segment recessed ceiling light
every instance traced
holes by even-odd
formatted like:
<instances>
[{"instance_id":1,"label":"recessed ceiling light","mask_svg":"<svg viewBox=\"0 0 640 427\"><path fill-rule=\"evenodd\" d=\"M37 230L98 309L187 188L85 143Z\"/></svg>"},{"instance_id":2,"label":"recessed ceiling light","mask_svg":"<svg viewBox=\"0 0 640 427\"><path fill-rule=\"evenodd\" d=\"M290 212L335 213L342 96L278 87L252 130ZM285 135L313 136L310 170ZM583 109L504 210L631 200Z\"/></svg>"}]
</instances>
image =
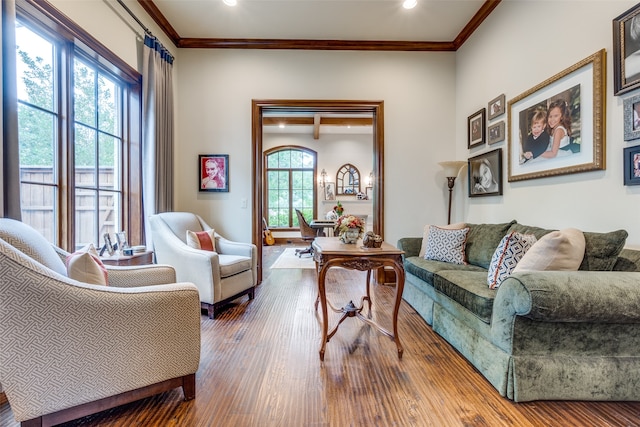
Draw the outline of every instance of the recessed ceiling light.
<instances>
[{"instance_id":1,"label":"recessed ceiling light","mask_svg":"<svg viewBox=\"0 0 640 427\"><path fill-rule=\"evenodd\" d=\"M223 0L223 3L229 6L233 6L237 5L237 0Z\"/></svg>"},{"instance_id":2,"label":"recessed ceiling light","mask_svg":"<svg viewBox=\"0 0 640 427\"><path fill-rule=\"evenodd\" d=\"M414 8L417 4L417 0L405 0L403 3L403 7L406 9L410 9ZM226 3L226 0L225 1Z\"/></svg>"}]
</instances>

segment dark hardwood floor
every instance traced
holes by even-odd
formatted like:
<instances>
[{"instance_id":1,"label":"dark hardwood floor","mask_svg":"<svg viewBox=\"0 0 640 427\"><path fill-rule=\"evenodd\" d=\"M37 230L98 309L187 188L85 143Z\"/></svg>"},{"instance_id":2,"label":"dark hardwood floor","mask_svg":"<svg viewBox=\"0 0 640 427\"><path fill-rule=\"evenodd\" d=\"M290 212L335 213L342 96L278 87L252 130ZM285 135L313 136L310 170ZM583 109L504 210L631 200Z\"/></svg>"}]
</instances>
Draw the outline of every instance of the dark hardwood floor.
<instances>
[{"instance_id":1,"label":"dark hardwood floor","mask_svg":"<svg viewBox=\"0 0 640 427\"><path fill-rule=\"evenodd\" d=\"M536 402L516 404L504 398L461 356L429 327L411 307L403 302L399 316L399 332L404 348L404 358L399 361L394 343L388 338L355 318L347 319L327 345L324 363L319 361L320 323L313 304L316 296L315 271L307 269L267 269L282 251L282 246L265 247L265 281L257 288L255 300L248 302L245 296L213 321L202 315L202 359L197 375L197 398L183 403L181 390L175 390L65 424L69 426L431 426L640 426L640 402ZM364 282L364 273L333 268L328 275L328 297L339 307L350 300L359 301ZM393 286L372 286L373 315L379 322L390 325L390 315L385 309L393 299ZM0 406L0 426L17 427L8 404Z\"/></svg>"}]
</instances>

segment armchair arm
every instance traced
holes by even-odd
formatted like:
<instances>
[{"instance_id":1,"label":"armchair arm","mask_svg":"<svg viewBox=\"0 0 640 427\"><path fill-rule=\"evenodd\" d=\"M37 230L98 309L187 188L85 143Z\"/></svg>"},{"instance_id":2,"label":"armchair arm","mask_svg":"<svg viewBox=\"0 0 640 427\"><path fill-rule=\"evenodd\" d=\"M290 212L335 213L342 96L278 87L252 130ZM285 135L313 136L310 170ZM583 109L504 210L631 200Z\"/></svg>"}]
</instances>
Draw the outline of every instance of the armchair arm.
<instances>
[{"instance_id":1,"label":"armchair arm","mask_svg":"<svg viewBox=\"0 0 640 427\"><path fill-rule=\"evenodd\" d=\"M254 255L254 251L255 245L249 243L237 242L231 241L217 234L216 243L216 251L222 254L229 255L245 256L250 258Z\"/></svg>"},{"instance_id":2,"label":"armchair arm","mask_svg":"<svg viewBox=\"0 0 640 427\"><path fill-rule=\"evenodd\" d=\"M108 285L118 287L126 287L149 286L176 283L176 273L173 267L168 265L153 264L155 265L149 265L126 267L112 266L106 265L108 276Z\"/></svg>"},{"instance_id":3,"label":"armchair arm","mask_svg":"<svg viewBox=\"0 0 640 427\"><path fill-rule=\"evenodd\" d=\"M4 344L0 353L0 378L17 420L22 421L166 380L194 373L198 369L200 353L200 308L198 292L194 285L185 283L135 288L118 288L83 284L58 276L46 276L24 266L15 274L3 277L0 283L0 335ZM43 307L43 312L35 312L33 307Z\"/></svg>"}]
</instances>

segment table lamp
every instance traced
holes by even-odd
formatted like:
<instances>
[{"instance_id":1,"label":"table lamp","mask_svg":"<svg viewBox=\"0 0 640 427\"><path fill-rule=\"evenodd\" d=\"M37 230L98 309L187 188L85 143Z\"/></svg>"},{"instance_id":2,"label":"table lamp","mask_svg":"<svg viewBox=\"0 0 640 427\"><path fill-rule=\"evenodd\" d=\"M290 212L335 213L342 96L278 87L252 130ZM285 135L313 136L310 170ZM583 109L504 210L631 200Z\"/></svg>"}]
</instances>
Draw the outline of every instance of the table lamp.
<instances>
[{"instance_id":1,"label":"table lamp","mask_svg":"<svg viewBox=\"0 0 640 427\"><path fill-rule=\"evenodd\" d=\"M445 176L446 176L448 185L449 192L448 215L448 224L452 223L451 222L451 213L452 195L452 191L454 186L455 180L461 170L467 163L466 161L445 161L437 163L443 167Z\"/></svg>"}]
</instances>

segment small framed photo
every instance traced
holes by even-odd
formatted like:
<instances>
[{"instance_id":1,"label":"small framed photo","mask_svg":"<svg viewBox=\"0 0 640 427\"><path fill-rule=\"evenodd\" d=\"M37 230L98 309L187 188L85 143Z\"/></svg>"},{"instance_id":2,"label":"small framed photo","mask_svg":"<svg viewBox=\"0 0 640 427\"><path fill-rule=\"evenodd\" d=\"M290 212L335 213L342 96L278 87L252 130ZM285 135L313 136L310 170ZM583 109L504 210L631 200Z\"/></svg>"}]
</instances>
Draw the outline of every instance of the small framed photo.
<instances>
[{"instance_id":1,"label":"small framed photo","mask_svg":"<svg viewBox=\"0 0 640 427\"><path fill-rule=\"evenodd\" d=\"M111 240L110 236L108 232L107 232L103 234L104 244L100 252L100 255L103 255L105 250L107 252L109 256L110 256L114 255L115 251L114 246Z\"/></svg>"},{"instance_id":2,"label":"small framed photo","mask_svg":"<svg viewBox=\"0 0 640 427\"><path fill-rule=\"evenodd\" d=\"M505 124L504 120L497 123L488 126L488 144L494 144L505 140Z\"/></svg>"},{"instance_id":3,"label":"small framed photo","mask_svg":"<svg viewBox=\"0 0 640 427\"><path fill-rule=\"evenodd\" d=\"M369 186L365 188L366 196L368 200L372 200L373 194L373 187L371 186Z\"/></svg>"},{"instance_id":4,"label":"small framed photo","mask_svg":"<svg viewBox=\"0 0 640 427\"><path fill-rule=\"evenodd\" d=\"M623 103L624 119L624 140L628 141L640 138L640 95L636 95L632 97L625 99Z\"/></svg>"},{"instance_id":5,"label":"small framed photo","mask_svg":"<svg viewBox=\"0 0 640 427\"><path fill-rule=\"evenodd\" d=\"M488 119L491 120L505 113L505 94L502 94L497 97L488 103Z\"/></svg>"},{"instance_id":6,"label":"small framed photo","mask_svg":"<svg viewBox=\"0 0 640 427\"><path fill-rule=\"evenodd\" d=\"M117 247L121 254L126 247L127 249L129 245L127 239L126 232L124 231L120 231L122 232L116 232L115 234L117 243Z\"/></svg>"},{"instance_id":7,"label":"small framed photo","mask_svg":"<svg viewBox=\"0 0 640 427\"><path fill-rule=\"evenodd\" d=\"M329 200L331 201L335 200L335 185L337 185L333 182L326 182L325 185L325 200Z\"/></svg>"},{"instance_id":8,"label":"small framed photo","mask_svg":"<svg viewBox=\"0 0 640 427\"><path fill-rule=\"evenodd\" d=\"M469 181L468 185L469 191L469 197L491 196L503 194L502 176L502 149L500 148L472 157L468 159Z\"/></svg>"},{"instance_id":9,"label":"small framed photo","mask_svg":"<svg viewBox=\"0 0 640 427\"><path fill-rule=\"evenodd\" d=\"M229 155L224 155L209 154L205 155L199 155L198 162L198 169L199 173L198 177L199 183L199 191L204 192L229 192Z\"/></svg>"},{"instance_id":10,"label":"small framed photo","mask_svg":"<svg viewBox=\"0 0 640 427\"><path fill-rule=\"evenodd\" d=\"M468 117L468 147L469 149L475 146L481 145L485 143L485 133L486 113L486 109L482 107L482 109Z\"/></svg>"},{"instance_id":11,"label":"small framed photo","mask_svg":"<svg viewBox=\"0 0 640 427\"><path fill-rule=\"evenodd\" d=\"M624 185L640 185L640 146L630 147L624 148Z\"/></svg>"},{"instance_id":12,"label":"small framed photo","mask_svg":"<svg viewBox=\"0 0 640 427\"><path fill-rule=\"evenodd\" d=\"M640 87L640 4L637 4L613 20L614 87L614 94L619 95Z\"/></svg>"}]
</instances>

